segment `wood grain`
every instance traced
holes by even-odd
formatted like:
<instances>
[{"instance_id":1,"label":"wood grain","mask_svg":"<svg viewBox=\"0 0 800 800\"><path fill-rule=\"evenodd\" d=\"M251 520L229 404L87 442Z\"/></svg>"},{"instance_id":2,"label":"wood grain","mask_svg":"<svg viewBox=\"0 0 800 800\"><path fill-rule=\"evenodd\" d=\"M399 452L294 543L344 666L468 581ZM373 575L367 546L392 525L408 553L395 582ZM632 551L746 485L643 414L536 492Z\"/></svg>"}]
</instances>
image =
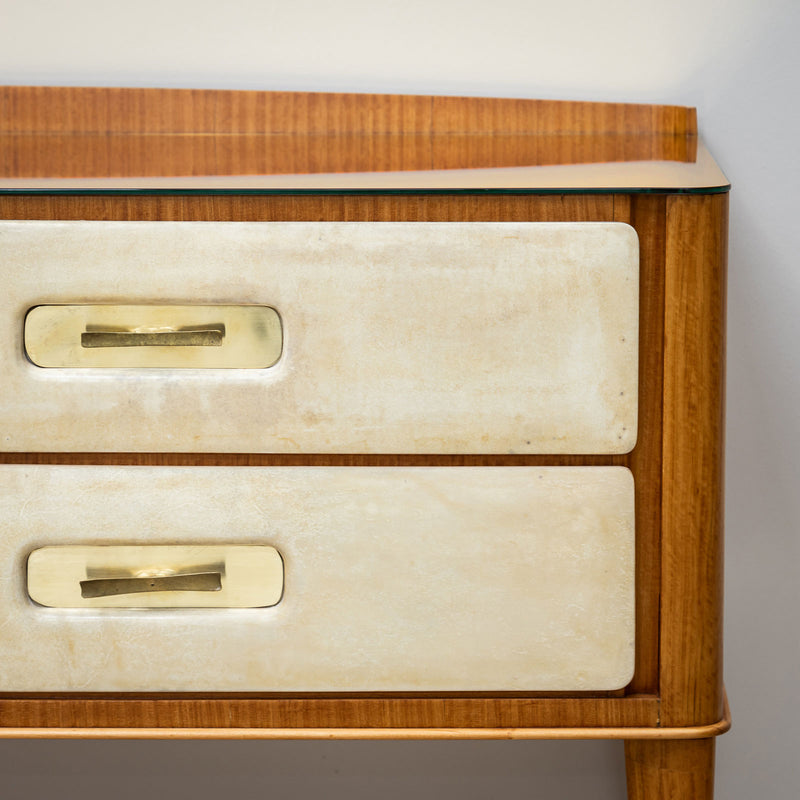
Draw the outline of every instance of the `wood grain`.
<instances>
[{"instance_id":1,"label":"wood grain","mask_svg":"<svg viewBox=\"0 0 800 800\"><path fill-rule=\"evenodd\" d=\"M531 740L551 739L562 740L590 739L667 740L696 739L716 737L729 730L730 720L726 710L726 717L713 725L666 729L654 727L558 727L446 728L332 728L200 727L196 728L138 727L99 728L39 727L0 727L0 738L37 738L170 739L296 739L331 740L389 739L396 740L474 740L478 739Z\"/></svg>"},{"instance_id":2,"label":"wood grain","mask_svg":"<svg viewBox=\"0 0 800 800\"><path fill-rule=\"evenodd\" d=\"M492 98L435 97L431 96L167 89L0 86L0 132L31 133L284 133L295 134L320 133L531 133L628 134L639 133L696 136L696 111L691 108L655 105Z\"/></svg>"},{"instance_id":3,"label":"wood grain","mask_svg":"<svg viewBox=\"0 0 800 800\"><path fill-rule=\"evenodd\" d=\"M638 231L640 245L639 413L639 435L637 445L630 455L628 464L635 476L637 538L636 543L636 670L629 691L657 693L658 689L661 558L660 546L661 514L661 491L663 358L665 219L666 197L639 195L630 199L628 213L624 215L619 198L615 206L617 219L628 222Z\"/></svg>"},{"instance_id":4,"label":"wood grain","mask_svg":"<svg viewBox=\"0 0 800 800\"><path fill-rule=\"evenodd\" d=\"M266 195L24 195L0 194L0 217L7 219L112 220L261 221L300 220L338 221L614 221L615 195L447 195Z\"/></svg>"},{"instance_id":5,"label":"wood grain","mask_svg":"<svg viewBox=\"0 0 800 800\"><path fill-rule=\"evenodd\" d=\"M713 800L715 739L711 738L692 740L638 740L625 742L626 769L629 800L674 800L683 798L694 800Z\"/></svg>"},{"instance_id":6,"label":"wood grain","mask_svg":"<svg viewBox=\"0 0 800 800\"><path fill-rule=\"evenodd\" d=\"M655 697L603 698L456 697L449 696L398 697L394 696L372 697L247 697L218 695L212 698L179 695L121 696L62 695L55 697L5 697L0 700L0 727L67 728L296 728L456 728L615 727L657 727L658 701Z\"/></svg>"},{"instance_id":7,"label":"wood grain","mask_svg":"<svg viewBox=\"0 0 800 800\"><path fill-rule=\"evenodd\" d=\"M725 287L727 227L727 196L671 196L667 201L665 336L661 625L661 725L670 726L712 723L722 715L722 634L724 369Z\"/></svg>"},{"instance_id":8,"label":"wood grain","mask_svg":"<svg viewBox=\"0 0 800 800\"><path fill-rule=\"evenodd\" d=\"M49 725L42 726L30 725L22 727L0 726L0 738L105 738L128 739L136 738L157 739L421 739L613 739L671 740L712 738L727 732L732 724L726 697L723 719L709 726L689 726L681 728L661 728L650 725L638 727L634 724L621 727L611 725L595 726L590 725L549 727L542 725L531 727L398 728L364 727L245 727L228 724L224 727L169 727L165 726L77 727ZM539 700L541 717L564 718L564 710ZM642 697L628 699L625 706L626 712L638 701L651 706L655 698ZM593 701L583 699L583 705L591 705ZM46 708L38 710L40 714L48 714ZM135 697L130 703L140 702ZM63 705L56 710L60 715ZM633 718L632 712L625 715ZM647 715L655 710L650 708Z\"/></svg>"},{"instance_id":9,"label":"wood grain","mask_svg":"<svg viewBox=\"0 0 800 800\"><path fill-rule=\"evenodd\" d=\"M0 178L86 178L308 174L485 168L655 160L695 161L697 150L695 109L672 106L422 96L54 87L0 87Z\"/></svg>"},{"instance_id":10,"label":"wood grain","mask_svg":"<svg viewBox=\"0 0 800 800\"><path fill-rule=\"evenodd\" d=\"M0 739L34 739L195 740L404 740L573 740L626 739L633 735L646 739L663 739L666 732L661 728L460 728L450 729L428 728L210 728L63 728L0 728ZM704 729L688 728L693 737Z\"/></svg>"}]
</instances>

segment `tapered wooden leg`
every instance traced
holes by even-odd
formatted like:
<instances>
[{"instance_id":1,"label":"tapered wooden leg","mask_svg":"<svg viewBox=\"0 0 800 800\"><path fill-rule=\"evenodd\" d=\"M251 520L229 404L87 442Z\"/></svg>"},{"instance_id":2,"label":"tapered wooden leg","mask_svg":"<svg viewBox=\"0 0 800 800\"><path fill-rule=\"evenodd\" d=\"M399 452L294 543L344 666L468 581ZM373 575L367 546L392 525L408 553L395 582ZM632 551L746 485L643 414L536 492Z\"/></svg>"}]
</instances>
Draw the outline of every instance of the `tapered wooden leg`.
<instances>
[{"instance_id":1,"label":"tapered wooden leg","mask_svg":"<svg viewBox=\"0 0 800 800\"><path fill-rule=\"evenodd\" d=\"M715 738L687 740L626 740L625 752L628 794L629 800L713 800Z\"/></svg>"}]
</instances>

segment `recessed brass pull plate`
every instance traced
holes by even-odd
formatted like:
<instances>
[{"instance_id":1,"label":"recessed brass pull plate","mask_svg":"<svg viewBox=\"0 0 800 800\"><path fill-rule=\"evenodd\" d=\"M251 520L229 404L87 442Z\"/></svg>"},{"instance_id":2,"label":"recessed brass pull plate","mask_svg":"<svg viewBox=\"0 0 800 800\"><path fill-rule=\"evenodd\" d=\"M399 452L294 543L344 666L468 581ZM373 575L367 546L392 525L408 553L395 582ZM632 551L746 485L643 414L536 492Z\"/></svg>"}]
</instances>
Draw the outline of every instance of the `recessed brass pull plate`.
<instances>
[{"instance_id":1,"label":"recessed brass pull plate","mask_svg":"<svg viewBox=\"0 0 800 800\"><path fill-rule=\"evenodd\" d=\"M210 306L202 305L88 305L41 305L29 309L24 322L24 342L27 356L36 366L50 368L152 368L161 369L266 368L274 365L280 357L283 347L282 324L277 311L269 306L247 305Z\"/></svg>"},{"instance_id":2,"label":"recessed brass pull plate","mask_svg":"<svg viewBox=\"0 0 800 800\"><path fill-rule=\"evenodd\" d=\"M68 545L43 547L32 552L27 561L28 593L32 600L44 606L66 608L115 607L120 608L169 607L264 607L278 604L283 594L283 560L275 548L265 545Z\"/></svg>"}]
</instances>

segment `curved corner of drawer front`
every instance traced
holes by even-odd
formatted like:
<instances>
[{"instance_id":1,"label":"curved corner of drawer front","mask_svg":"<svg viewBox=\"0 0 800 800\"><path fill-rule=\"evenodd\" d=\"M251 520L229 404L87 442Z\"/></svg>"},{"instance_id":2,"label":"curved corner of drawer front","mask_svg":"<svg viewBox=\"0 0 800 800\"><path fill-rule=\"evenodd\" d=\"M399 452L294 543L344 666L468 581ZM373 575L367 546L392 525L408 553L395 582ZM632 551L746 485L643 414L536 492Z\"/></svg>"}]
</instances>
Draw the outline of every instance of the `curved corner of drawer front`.
<instances>
[{"instance_id":1,"label":"curved corner of drawer front","mask_svg":"<svg viewBox=\"0 0 800 800\"><path fill-rule=\"evenodd\" d=\"M634 229L622 223L332 223L32 222L0 222L0 251L5 277L0 313L0 342L5 374L0 390L0 449L14 451L122 451L414 453L624 453L636 442L638 375L638 240ZM238 368L233 322L221 342L221 308L268 308L280 320L272 353L259 370ZM26 313L41 306L72 308L80 324L56 327L74 342L53 342L55 328L48 328L48 344L57 355L37 366L26 358L22 338Z\"/></svg>"},{"instance_id":2,"label":"curved corner of drawer front","mask_svg":"<svg viewBox=\"0 0 800 800\"><path fill-rule=\"evenodd\" d=\"M0 465L0 517L5 543L0 571L1 691L570 691L618 689L630 680L634 653L634 507L632 475L622 467L548 468L177 468ZM130 590L121 607L84 607L77 585L97 595L135 572L197 576L216 572L235 583L225 564L242 545L265 547L264 585L273 585L270 608L169 608L180 586L159 586L162 607L137 607ZM47 555L47 574L59 576L33 593L69 587L57 609L33 603L26 589L26 563L33 550ZM245 584L257 577L243 564Z\"/></svg>"}]
</instances>

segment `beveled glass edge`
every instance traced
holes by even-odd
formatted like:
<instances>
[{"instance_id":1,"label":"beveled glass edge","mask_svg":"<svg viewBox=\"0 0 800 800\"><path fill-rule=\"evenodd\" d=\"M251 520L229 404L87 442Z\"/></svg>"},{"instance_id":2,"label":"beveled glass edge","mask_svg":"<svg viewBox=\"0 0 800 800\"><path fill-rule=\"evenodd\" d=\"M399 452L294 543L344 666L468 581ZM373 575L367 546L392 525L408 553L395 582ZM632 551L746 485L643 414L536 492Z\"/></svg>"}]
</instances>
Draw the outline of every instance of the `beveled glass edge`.
<instances>
[{"instance_id":1,"label":"beveled glass edge","mask_svg":"<svg viewBox=\"0 0 800 800\"><path fill-rule=\"evenodd\" d=\"M17 189L0 187L0 196L217 196L402 196L425 195L436 196L473 195L498 195L507 196L534 195L549 196L566 195L661 194L689 195L698 194L723 194L731 191L731 184L710 187L692 187L688 188L656 187L637 188L633 187L581 188L480 189L315 189L195 189L96 189L76 188L54 189Z\"/></svg>"}]
</instances>

